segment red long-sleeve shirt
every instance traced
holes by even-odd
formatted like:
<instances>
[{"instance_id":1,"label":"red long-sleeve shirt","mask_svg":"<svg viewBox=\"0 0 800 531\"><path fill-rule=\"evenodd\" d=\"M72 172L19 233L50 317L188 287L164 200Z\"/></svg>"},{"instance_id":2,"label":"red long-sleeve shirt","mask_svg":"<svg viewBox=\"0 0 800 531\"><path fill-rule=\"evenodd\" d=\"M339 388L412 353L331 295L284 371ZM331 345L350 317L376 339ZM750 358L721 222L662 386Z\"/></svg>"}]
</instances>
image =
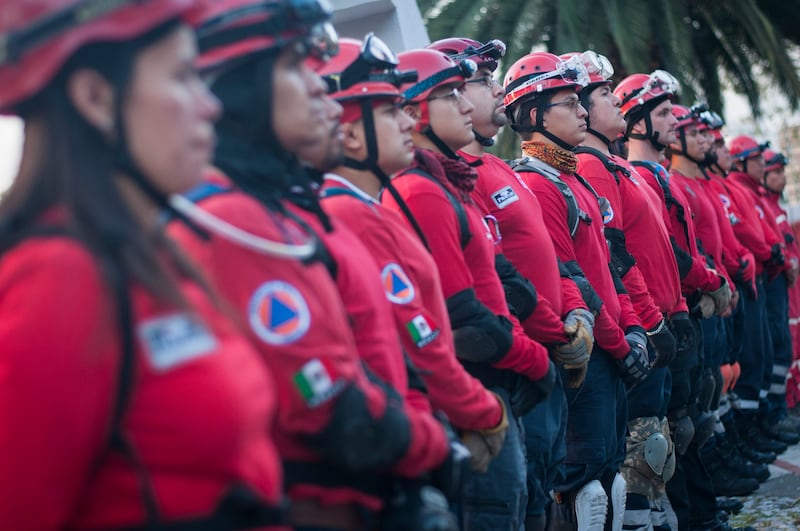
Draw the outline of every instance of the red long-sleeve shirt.
<instances>
[{"instance_id":1,"label":"red long-sleeve shirt","mask_svg":"<svg viewBox=\"0 0 800 531\"><path fill-rule=\"evenodd\" d=\"M469 375L455 357L452 332L439 277L435 263L416 235L411 233L396 213L389 210L347 181L335 175L328 175L323 183L322 194L332 194L323 200L324 209L347 225L368 249L381 269L394 317L394 326L398 329L404 349L409 355L426 385L429 398L434 408L443 411L457 428L476 430L491 428L500 423L502 411L497 399L476 379Z\"/></svg>"},{"instance_id":2,"label":"red long-sleeve shirt","mask_svg":"<svg viewBox=\"0 0 800 531\"><path fill-rule=\"evenodd\" d=\"M625 236L627 249L637 262L622 279L630 295L636 311L646 328L651 329L659 323L663 314L670 315L682 311L688 311L685 300L681 294L680 281L676 260L669 237L669 233L660 210L660 203L654 191L647 186L634 168L621 157L609 156L612 162L626 169L630 176L621 171L612 174L600 159L590 153L580 153L578 157L578 173L587 179L599 195L607 198L614 209L615 216L605 227L622 230Z\"/></svg>"},{"instance_id":3,"label":"red long-sleeve shirt","mask_svg":"<svg viewBox=\"0 0 800 531\"><path fill-rule=\"evenodd\" d=\"M301 463L322 462L322 457L309 446L307 438L320 432L328 425L333 414L337 388L347 384L355 385L364 393L370 414L375 418L383 416L387 403L386 392L367 380L340 294L325 267L319 262L308 264L260 253L218 235L205 242L180 223L172 223L168 229L204 271L244 324L274 376L280 407L275 425L275 439L283 460ZM199 204L204 210L251 234L277 242L298 242L308 237L301 226L287 217L267 210L255 199L237 190L210 196ZM378 496L346 486L347 478L342 477L343 487L331 487L290 479L287 489L290 497L299 499L314 498L328 504L355 502L377 511L383 504ZM427 462L443 460L447 450L445 435L440 430L441 442L422 452ZM417 431L423 444L427 433L436 433L427 420L411 412L412 436ZM212 173L207 176L209 181L228 188L230 184L222 175ZM303 376L307 380L323 372L322 385L302 385ZM341 277L354 279L343 270ZM393 366L395 361L386 361L387 366ZM408 454L418 452L412 447Z\"/></svg>"},{"instance_id":4,"label":"red long-sleeve shirt","mask_svg":"<svg viewBox=\"0 0 800 531\"><path fill-rule=\"evenodd\" d=\"M0 262L0 500L0 529L19 531L48 531L120 528L144 524L145 508L135 468L117 449L107 454L112 412L117 397L122 350L117 315L119 307L93 255L70 237L34 237L6 253ZM192 308L187 311L158 301L138 285L130 286L135 357L132 384L121 426L148 475L158 508L165 521L210 515L227 489L238 483L246 485L258 496L274 504L282 497L281 461L269 436L277 405L275 386L257 352L240 331L211 304L203 289L183 279L177 287Z\"/></svg>"},{"instance_id":5,"label":"red long-sleeve shirt","mask_svg":"<svg viewBox=\"0 0 800 531\"><path fill-rule=\"evenodd\" d=\"M537 308L522 324L527 334L532 338L545 344L568 342L563 330L562 318L571 310L586 307L579 290L572 281L562 282L558 267L555 250L542 220L542 210L536 197L520 177L504 161L490 154L477 157L461 152L462 157L469 163L482 162L476 168L479 175L472 198L482 209L497 218L502 236L502 251L520 273L535 286L538 296Z\"/></svg>"},{"instance_id":6,"label":"red long-sleeve shirt","mask_svg":"<svg viewBox=\"0 0 800 531\"><path fill-rule=\"evenodd\" d=\"M739 223L733 225L734 232L744 246L752 252L757 261L756 274L763 273L765 263L770 259L772 244L781 243L777 235L765 224L763 207L760 200L759 185L747 174L740 172L731 172L727 180L732 199L737 206L740 217Z\"/></svg>"},{"instance_id":7,"label":"red long-sleeve shirt","mask_svg":"<svg viewBox=\"0 0 800 531\"><path fill-rule=\"evenodd\" d=\"M446 298L470 288L474 289L477 297L493 314L505 316L512 322L513 343L509 352L494 367L502 369L509 369L535 380L542 378L547 372L549 365L547 349L527 336L516 318L510 314L502 285L495 269L495 254L494 237L484 223L482 214L473 202L463 202L464 209L472 237L462 250L460 227L455 210L440 185L423 176L408 173L394 179L393 183L400 195L405 201L424 234L439 272L443 293ZM449 183L445 182L444 169L440 166L434 170L442 174L437 179L456 198L459 194ZM389 194L384 194L381 201L387 208L399 212L399 207Z\"/></svg>"},{"instance_id":8,"label":"red long-sleeve shirt","mask_svg":"<svg viewBox=\"0 0 800 531\"><path fill-rule=\"evenodd\" d=\"M582 268L588 280L604 303L596 320L594 332L596 342L613 357L619 359L627 355L630 350L623 331L631 325L642 325L633 311L628 297L617 295L609 267L610 255L603 233L603 217L600 212L596 197L578 181L574 175L561 173L560 177L569 187L576 199L579 207L589 215L591 223L580 221L574 240L567 225L567 205L563 196L556 186L543 176L535 172L523 172L519 174L540 201L544 223L552 240L558 257L563 263L574 261Z\"/></svg>"},{"instance_id":9,"label":"red long-sleeve shirt","mask_svg":"<svg viewBox=\"0 0 800 531\"><path fill-rule=\"evenodd\" d=\"M682 217L676 205L667 205L667 200L659 180L648 167L634 163L638 173L658 196L662 202L666 225L677 246L685 252L691 259L691 265L687 273L681 280L682 291L685 296L689 296L698 290L709 291L718 289L722 283L720 277L706 266L705 260L698 251L696 241L696 233L694 225L691 206L682 191L670 178L666 184L671 196L684 210ZM665 173L664 177L669 178Z\"/></svg>"},{"instance_id":10,"label":"red long-sleeve shirt","mask_svg":"<svg viewBox=\"0 0 800 531\"><path fill-rule=\"evenodd\" d=\"M733 278L740 268L743 260L747 260L751 264L750 275L746 273L743 279L748 282L753 280L752 275L755 271L755 261L753 255L740 243L733 230L733 224L738 222L739 217L738 210L732 200L725 180L721 177L712 173L707 180L701 181L715 205L717 209L723 244L723 261L729 278ZM714 202L714 196L719 200Z\"/></svg>"}]
</instances>

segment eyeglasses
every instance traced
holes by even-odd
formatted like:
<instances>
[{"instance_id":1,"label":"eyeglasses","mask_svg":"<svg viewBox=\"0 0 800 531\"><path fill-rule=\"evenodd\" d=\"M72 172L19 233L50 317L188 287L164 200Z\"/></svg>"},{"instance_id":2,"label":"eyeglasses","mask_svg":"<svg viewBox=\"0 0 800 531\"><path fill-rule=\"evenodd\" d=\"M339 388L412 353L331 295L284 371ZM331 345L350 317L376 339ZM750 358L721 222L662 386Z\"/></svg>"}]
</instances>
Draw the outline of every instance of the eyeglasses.
<instances>
[{"instance_id":1,"label":"eyeglasses","mask_svg":"<svg viewBox=\"0 0 800 531\"><path fill-rule=\"evenodd\" d=\"M438 96L431 96L427 98L427 101L442 100L447 100L453 103L457 103L463 96L461 87L454 87L446 93Z\"/></svg>"},{"instance_id":2,"label":"eyeglasses","mask_svg":"<svg viewBox=\"0 0 800 531\"><path fill-rule=\"evenodd\" d=\"M470 84L481 84L487 88L491 89L495 87L496 82L494 78L491 74L486 74L477 78L467 80L465 83Z\"/></svg>"},{"instance_id":3,"label":"eyeglasses","mask_svg":"<svg viewBox=\"0 0 800 531\"><path fill-rule=\"evenodd\" d=\"M571 111L575 112L580 104L580 99L577 97L572 97L565 100L559 102L551 103L545 106L545 110L546 109L557 106L563 105L567 107Z\"/></svg>"}]
</instances>

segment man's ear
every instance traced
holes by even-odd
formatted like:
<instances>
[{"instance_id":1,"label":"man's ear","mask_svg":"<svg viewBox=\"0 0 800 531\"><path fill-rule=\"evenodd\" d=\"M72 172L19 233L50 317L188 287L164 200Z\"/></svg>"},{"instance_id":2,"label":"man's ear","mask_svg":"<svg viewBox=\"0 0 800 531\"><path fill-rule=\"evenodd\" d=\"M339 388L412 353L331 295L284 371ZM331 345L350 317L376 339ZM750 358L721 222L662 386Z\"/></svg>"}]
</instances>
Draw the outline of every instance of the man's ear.
<instances>
[{"instance_id":1,"label":"man's ear","mask_svg":"<svg viewBox=\"0 0 800 531\"><path fill-rule=\"evenodd\" d=\"M645 120L646 119L642 118L636 122L633 126L633 127L631 131L636 134L646 134L646 127Z\"/></svg>"},{"instance_id":2,"label":"man's ear","mask_svg":"<svg viewBox=\"0 0 800 531\"><path fill-rule=\"evenodd\" d=\"M538 106L534 105L530 110L529 112L530 124L534 125L537 123L536 121L538 110ZM543 126L547 126L546 125L543 121Z\"/></svg>"},{"instance_id":3,"label":"man's ear","mask_svg":"<svg viewBox=\"0 0 800 531\"><path fill-rule=\"evenodd\" d=\"M420 108L418 104L405 104L402 108L403 112L404 112L410 116L416 121L421 120L421 113Z\"/></svg>"},{"instance_id":4,"label":"man's ear","mask_svg":"<svg viewBox=\"0 0 800 531\"><path fill-rule=\"evenodd\" d=\"M81 68L72 73L67 81L66 87L67 95L79 114L90 124L100 131L108 138L114 134L115 118L114 114L115 98L114 89L109 81L97 71L89 68Z\"/></svg>"},{"instance_id":5,"label":"man's ear","mask_svg":"<svg viewBox=\"0 0 800 531\"><path fill-rule=\"evenodd\" d=\"M353 152L357 152L362 149L365 145L363 122L359 121L355 122L343 123L341 127L344 137L343 144L346 151Z\"/></svg>"}]
</instances>

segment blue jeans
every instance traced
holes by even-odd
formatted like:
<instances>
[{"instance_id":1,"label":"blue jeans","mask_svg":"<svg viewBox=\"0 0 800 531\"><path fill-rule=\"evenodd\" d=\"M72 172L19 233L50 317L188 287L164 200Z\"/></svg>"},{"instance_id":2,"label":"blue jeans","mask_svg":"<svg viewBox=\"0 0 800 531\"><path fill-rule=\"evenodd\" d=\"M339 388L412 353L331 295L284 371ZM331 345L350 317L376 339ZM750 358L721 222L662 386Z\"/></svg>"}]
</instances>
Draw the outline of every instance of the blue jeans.
<instances>
[{"instance_id":1,"label":"blue jeans","mask_svg":"<svg viewBox=\"0 0 800 531\"><path fill-rule=\"evenodd\" d=\"M551 500L550 494L557 482L563 481L563 464L566 454L565 434L567 423L567 403L560 375L548 400L538 405L521 419L524 425L527 460L527 475L528 497L526 515L536 516L544 513Z\"/></svg>"},{"instance_id":2,"label":"blue jeans","mask_svg":"<svg viewBox=\"0 0 800 531\"><path fill-rule=\"evenodd\" d=\"M527 493L525 451L525 437L524 428L520 419L511 416L504 445L499 455L490 464L486 474L474 473L464 489L463 508L464 530L469 531L523 531L528 494ZM500 387L493 387L489 389L499 395L505 402L507 410L511 411L508 392Z\"/></svg>"},{"instance_id":3,"label":"blue jeans","mask_svg":"<svg viewBox=\"0 0 800 531\"><path fill-rule=\"evenodd\" d=\"M742 348L739 360L741 367L741 375L736 386L735 391L740 401L740 409L743 414L755 414L758 410L760 392L763 386L764 365L766 360L767 354L765 346L766 297L762 278L757 278L757 285L758 297L754 298L745 290L742 297L743 303L743 315L740 334Z\"/></svg>"},{"instance_id":4,"label":"blue jeans","mask_svg":"<svg viewBox=\"0 0 800 531\"><path fill-rule=\"evenodd\" d=\"M625 388L614 360L595 344L583 386L578 389L564 389L568 407L568 418L566 434L566 454L564 470L564 480L554 485L557 492L575 491L592 480L602 480L613 476L619 469L625 457L625 442L627 427L627 401Z\"/></svg>"}]
</instances>

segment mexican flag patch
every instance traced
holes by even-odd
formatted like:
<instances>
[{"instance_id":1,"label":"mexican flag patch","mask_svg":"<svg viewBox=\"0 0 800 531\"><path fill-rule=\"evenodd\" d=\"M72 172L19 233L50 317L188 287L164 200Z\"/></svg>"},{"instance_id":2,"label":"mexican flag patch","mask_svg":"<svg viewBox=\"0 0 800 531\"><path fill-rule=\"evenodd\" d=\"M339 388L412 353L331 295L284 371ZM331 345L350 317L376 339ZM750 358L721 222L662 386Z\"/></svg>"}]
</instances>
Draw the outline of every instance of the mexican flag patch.
<instances>
[{"instance_id":1,"label":"mexican flag patch","mask_svg":"<svg viewBox=\"0 0 800 531\"><path fill-rule=\"evenodd\" d=\"M343 382L337 379L333 368L328 360L313 359L305 364L301 368L293 377L294 383L300 394L309 407L316 407L333 398L343 387Z\"/></svg>"},{"instance_id":2,"label":"mexican flag patch","mask_svg":"<svg viewBox=\"0 0 800 531\"><path fill-rule=\"evenodd\" d=\"M438 337L440 331L435 326L432 320L423 314L419 314L412 319L406 326L412 340L418 348L424 347Z\"/></svg>"}]
</instances>

